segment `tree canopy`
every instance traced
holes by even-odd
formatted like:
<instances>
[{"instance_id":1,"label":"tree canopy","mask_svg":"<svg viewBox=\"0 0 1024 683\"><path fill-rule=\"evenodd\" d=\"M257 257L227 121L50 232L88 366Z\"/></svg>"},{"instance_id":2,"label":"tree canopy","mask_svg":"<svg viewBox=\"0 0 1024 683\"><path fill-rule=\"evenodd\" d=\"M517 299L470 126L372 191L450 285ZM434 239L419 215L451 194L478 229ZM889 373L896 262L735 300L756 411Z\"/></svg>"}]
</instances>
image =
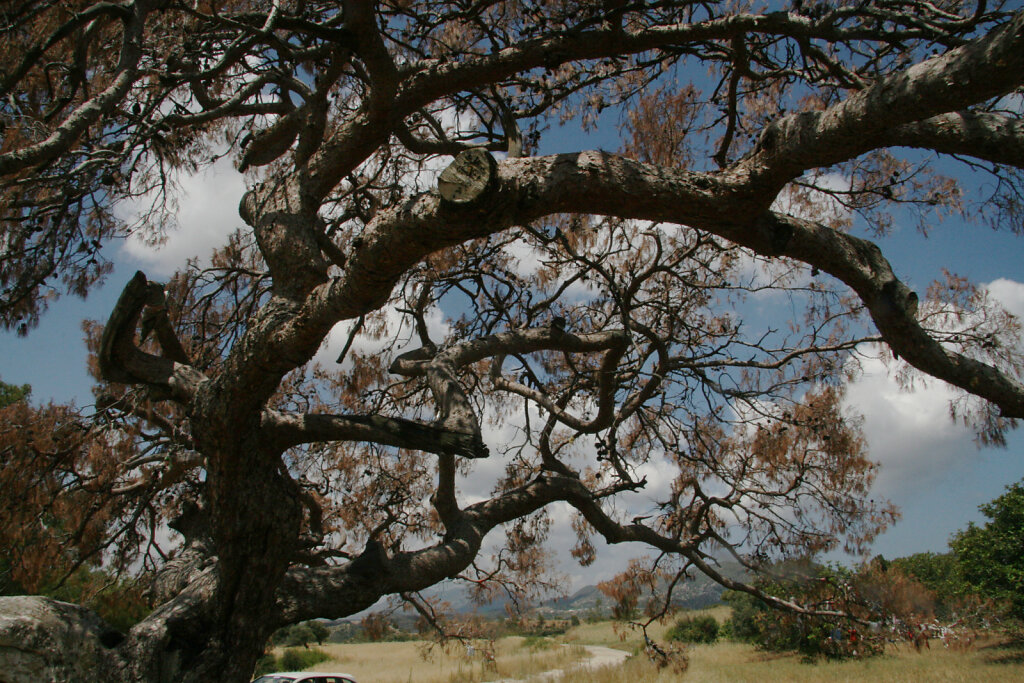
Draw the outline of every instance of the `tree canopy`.
<instances>
[{"instance_id":1,"label":"tree canopy","mask_svg":"<svg viewBox=\"0 0 1024 683\"><path fill-rule=\"evenodd\" d=\"M13 385L0 381L0 409L5 408L10 405L20 401L27 400L31 393L31 389L30 385Z\"/></svg>"},{"instance_id":2,"label":"tree canopy","mask_svg":"<svg viewBox=\"0 0 1024 683\"><path fill-rule=\"evenodd\" d=\"M716 569L715 553L730 553L750 568L839 547L862 549L896 514L869 491L876 470L842 395L863 354L881 347L907 383L920 373L958 388L952 412L997 445L1024 414L1020 323L954 269L919 294L902 282L875 238L908 221L926 231L945 215L964 212L999 230L1022 231L1024 13L1007 2L798 0L789 4L595 1L19 0L0 9L0 323L26 334L56 295L84 295L111 270L102 247L131 234L158 243L173 227L175 178L229 158L246 181L238 231L207 260L191 263L165 282L132 277L106 322L87 326L97 383L94 415L40 432L5 432L19 466L6 469L3 495L21 514L0 520L26 568L57 548L70 567L98 559L148 580L152 613L125 633L113 633L89 611L39 598L0 598L0 647L17 635L20 655L68 679L245 681L274 629L311 619L344 617L392 595L443 628L443 618L421 591L449 577L467 581L479 595L521 598L546 585L551 518L570 510L579 562L594 561L596 542L645 544L655 554L619 578L622 597L696 571L793 613L827 612L731 579ZM613 122L622 147L547 154L563 123L593 129ZM641 515L627 501L655 487L659 493ZM782 304L765 320L756 314L766 297Z\"/></svg>"},{"instance_id":3,"label":"tree canopy","mask_svg":"<svg viewBox=\"0 0 1024 683\"><path fill-rule=\"evenodd\" d=\"M1024 547L1024 483L1019 482L1007 487L1005 493L979 508L988 521L980 526L970 523L966 529L956 534L950 542L965 580L976 587L982 594L1009 603L1012 616L1019 619L1024 618L1024 560L1021 552Z\"/></svg>"}]
</instances>

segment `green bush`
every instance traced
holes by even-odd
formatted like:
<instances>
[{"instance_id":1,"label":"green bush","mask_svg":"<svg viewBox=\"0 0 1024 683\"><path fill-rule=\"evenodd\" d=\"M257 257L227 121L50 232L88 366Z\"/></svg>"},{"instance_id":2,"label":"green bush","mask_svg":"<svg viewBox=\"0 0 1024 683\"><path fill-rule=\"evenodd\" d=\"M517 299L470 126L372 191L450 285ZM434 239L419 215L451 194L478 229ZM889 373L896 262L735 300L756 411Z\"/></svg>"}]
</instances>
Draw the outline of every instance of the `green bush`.
<instances>
[{"instance_id":1,"label":"green bush","mask_svg":"<svg viewBox=\"0 0 1024 683\"><path fill-rule=\"evenodd\" d=\"M690 643L713 643L718 639L719 627L717 620L710 616L704 615L702 616L681 618L667 631L665 636L667 640Z\"/></svg>"},{"instance_id":2,"label":"green bush","mask_svg":"<svg viewBox=\"0 0 1024 683\"><path fill-rule=\"evenodd\" d=\"M314 648L309 649L299 648L287 648L277 660L275 670L280 671L299 671L307 669L319 663L329 660L330 656L321 650Z\"/></svg>"},{"instance_id":3,"label":"green bush","mask_svg":"<svg viewBox=\"0 0 1024 683\"><path fill-rule=\"evenodd\" d=\"M720 631L721 637L742 642L756 642L760 636L760 631L757 621L757 615L769 608L763 602L745 592L726 590L722 596L723 601L730 605L732 609L732 614Z\"/></svg>"}]
</instances>

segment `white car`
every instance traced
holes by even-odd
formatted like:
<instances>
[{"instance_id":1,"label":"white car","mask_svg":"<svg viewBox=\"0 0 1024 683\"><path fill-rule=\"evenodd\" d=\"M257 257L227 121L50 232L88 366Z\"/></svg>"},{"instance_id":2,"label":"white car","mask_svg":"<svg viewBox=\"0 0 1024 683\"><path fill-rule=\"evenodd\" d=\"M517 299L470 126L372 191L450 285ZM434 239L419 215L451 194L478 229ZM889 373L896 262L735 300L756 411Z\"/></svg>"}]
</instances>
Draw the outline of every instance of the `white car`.
<instances>
[{"instance_id":1,"label":"white car","mask_svg":"<svg viewBox=\"0 0 1024 683\"><path fill-rule=\"evenodd\" d=\"M277 672L264 675L254 680L252 683L356 683L355 679L352 675L345 673L313 672Z\"/></svg>"}]
</instances>

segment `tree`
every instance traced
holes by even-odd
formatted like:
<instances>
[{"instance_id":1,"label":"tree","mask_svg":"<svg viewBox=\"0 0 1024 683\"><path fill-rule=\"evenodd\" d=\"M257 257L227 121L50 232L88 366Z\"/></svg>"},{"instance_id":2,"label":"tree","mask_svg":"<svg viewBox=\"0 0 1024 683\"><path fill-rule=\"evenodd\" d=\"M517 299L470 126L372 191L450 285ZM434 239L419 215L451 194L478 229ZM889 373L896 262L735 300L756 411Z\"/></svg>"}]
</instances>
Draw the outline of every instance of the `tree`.
<instances>
[{"instance_id":1,"label":"tree","mask_svg":"<svg viewBox=\"0 0 1024 683\"><path fill-rule=\"evenodd\" d=\"M770 651L795 651L809 658L826 657L830 658L869 657L884 652L885 638L877 633L879 625L896 619L917 624L922 616L920 594L923 590L919 585L911 586L897 571L888 576L876 561L854 570L839 566L826 566L806 561L781 564L770 574L755 579L766 595L786 595L802 604L828 607L806 615L775 609L770 604L748 593L727 590L722 597L733 609L725 630L732 638L751 643Z\"/></svg>"},{"instance_id":2,"label":"tree","mask_svg":"<svg viewBox=\"0 0 1024 683\"><path fill-rule=\"evenodd\" d=\"M87 444L62 458L28 458L19 472L52 484L40 505L103 513L90 534L67 537L76 556L123 558L149 582L153 613L115 640L89 610L38 598L2 598L6 640L16 630L21 654L61 679L246 681L272 632L290 623L351 615L390 595L444 624L420 591L450 576L469 580L481 595L545 587L548 509L560 502L575 510L579 561L594 560L593 533L611 543L642 542L658 552L650 563L632 568L627 584L667 573L671 587L693 570L794 613L821 611L722 576L710 552L730 549L750 568L843 545L863 547L895 514L868 494L874 471L853 416L843 407L843 386L866 344L884 344L904 366L961 389L954 413L996 444L1024 413L1019 324L970 283L951 275L919 297L901 281L873 237L916 215L923 229L951 211L971 210L994 226L1019 230L1024 149L1018 93L1024 78L1024 15L1002 2L802 2L780 12L694 2L321 2L314 0L23 0L1 10L0 321L24 335L59 293L84 294L109 271L102 247L130 233L158 242L169 226L175 175L232 158L250 186L238 209L244 227L206 263L193 263L165 283L132 277L106 323L89 327L99 384ZM542 154L556 121L604 127L606 108L622 122L622 150ZM673 468L669 490L644 514L615 502L652 484L643 472L654 465ZM768 291L785 300L793 319L753 324L754 296ZM971 195L968 170L988 175L990 194ZM133 223L117 208L127 201L152 207ZM494 530L505 530L505 541L491 551ZM338 362L317 356L326 343Z\"/></svg>"},{"instance_id":3,"label":"tree","mask_svg":"<svg viewBox=\"0 0 1024 683\"><path fill-rule=\"evenodd\" d=\"M978 508L988 520L982 527L970 522L966 529L957 533L949 543L954 552L964 579L975 587L985 596L1009 603L1012 615L1019 619L1024 619L1024 521L1024 481L1008 486L1005 493Z\"/></svg>"},{"instance_id":4,"label":"tree","mask_svg":"<svg viewBox=\"0 0 1024 683\"><path fill-rule=\"evenodd\" d=\"M393 632L394 626L387 616L378 612L367 614L361 621L361 625L363 637L368 641L373 642L384 640Z\"/></svg>"},{"instance_id":5,"label":"tree","mask_svg":"<svg viewBox=\"0 0 1024 683\"><path fill-rule=\"evenodd\" d=\"M329 628L321 622L313 620L307 623L307 625L310 629L317 644L321 645L329 638L331 633Z\"/></svg>"},{"instance_id":6,"label":"tree","mask_svg":"<svg viewBox=\"0 0 1024 683\"><path fill-rule=\"evenodd\" d=\"M966 582L958 557L954 552L940 553L925 552L895 559L890 563L892 568L921 584L935 595L935 610L938 616L946 618L961 614L969 607L975 607L972 603L977 602L976 589Z\"/></svg>"},{"instance_id":7,"label":"tree","mask_svg":"<svg viewBox=\"0 0 1024 683\"><path fill-rule=\"evenodd\" d=\"M0 381L0 409L5 408L14 403L28 399L31 393L31 389L30 385L13 385Z\"/></svg>"}]
</instances>

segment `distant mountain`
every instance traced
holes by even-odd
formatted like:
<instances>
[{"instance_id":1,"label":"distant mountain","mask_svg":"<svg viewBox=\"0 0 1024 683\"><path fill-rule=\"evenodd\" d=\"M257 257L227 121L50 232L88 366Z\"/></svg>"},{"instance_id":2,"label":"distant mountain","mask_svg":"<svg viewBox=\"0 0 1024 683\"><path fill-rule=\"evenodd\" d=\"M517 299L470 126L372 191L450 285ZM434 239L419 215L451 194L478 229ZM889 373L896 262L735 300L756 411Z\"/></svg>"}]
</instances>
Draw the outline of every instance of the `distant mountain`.
<instances>
[{"instance_id":1,"label":"distant mountain","mask_svg":"<svg viewBox=\"0 0 1024 683\"><path fill-rule=\"evenodd\" d=\"M596 611L606 614L610 612L611 600L594 585L586 585L568 596L546 600L537 605L537 611L552 617L583 616ZM446 582L423 592L430 597L443 600L451 604L451 611L460 614L477 614L486 618L502 618L507 616L506 601L498 600L480 606L469 599L469 590L452 582ZM677 584L673 590L673 605L687 609L700 609L720 603L724 587L702 574L696 573L693 577ZM748 572L735 561L722 561L717 570L728 578L735 580L749 580ZM397 612L390 617L403 628L410 630L418 617L412 612ZM343 621L359 621L357 616L331 623L339 625ZM661 586L662 592L667 586Z\"/></svg>"},{"instance_id":2,"label":"distant mountain","mask_svg":"<svg viewBox=\"0 0 1024 683\"><path fill-rule=\"evenodd\" d=\"M690 609L701 609L721 602L721 597L724 587L698 572L695 576L676 585L673 590L673 604L679 607ZM549 611L555 613L582 613L591 611L601 604L605 610L610 609L610 601L594 584L582 588L569 597L553 599L543 602L540 606L541 611ZM718 570L729 579L740 580L747 578L747 571L736 562L723 562ZM668 586L661 586L663 592Z\"/></svg>"},{"instance_id":3,"label":"distant mountain","mask_svg":"<svg viewBox=\"0 0 1024 683\"><path fill-rule=\"evenodd\" d=\"M538 605L538 611L555 616L581 615L595 610L610 611L611 601L594 585L586 585L568 596L545 600ZM689 609L700 609L719 603L724 590L722 586L699 572L693 577L677 584L673 590L673 605ZM506 614L506 601L496 601L483 605L474 604L468 597L468 591L457 586L448 585L440 597L449 602L456 613L476 613L482 616L500 617ZM742 580L748 578L746 570L735 561L722 562L718 569L727 579Z\"/></svg>"}]
</instances>

